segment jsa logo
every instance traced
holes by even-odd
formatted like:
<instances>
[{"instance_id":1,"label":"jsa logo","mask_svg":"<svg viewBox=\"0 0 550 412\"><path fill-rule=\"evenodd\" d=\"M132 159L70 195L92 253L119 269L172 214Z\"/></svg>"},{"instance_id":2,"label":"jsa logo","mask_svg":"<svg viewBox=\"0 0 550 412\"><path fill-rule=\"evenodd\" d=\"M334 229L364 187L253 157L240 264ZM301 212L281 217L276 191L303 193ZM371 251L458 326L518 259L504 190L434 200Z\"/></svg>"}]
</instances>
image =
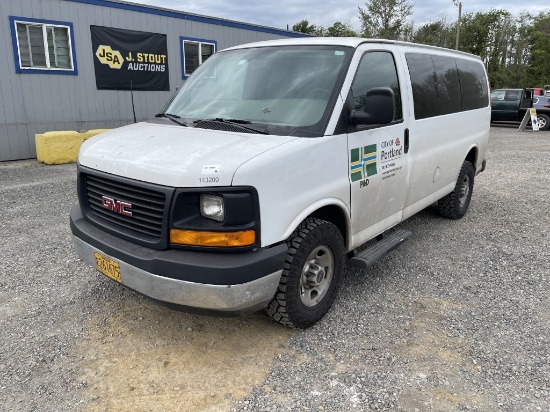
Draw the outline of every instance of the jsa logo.
<instances>
[{"instance_id":1,"label":"jsa logo","mask_svg":"<svg viewBox=\"0 0 550 412\"><path fill-rule=\"evenodd\" d=\"M100 45L97 50L95 54L100 62L103 64L107 64L112 69L120 69L124 63L124 59L119 51L115 50L112 50L110 46L106 45Z\"/></svg>"},{"instance_id":2,"label":"jsa logo","mask_svg":"<svg viewBox=\"0 0 550 412\"><path fill-rule=\"evenodd\" d=\"M132 204L126 202L120 201L115 200L106 196L102 196L102 207L117 213L127 216L132 216L132 212L128 209L132 209Z\"/></svg>"}]
</instances>

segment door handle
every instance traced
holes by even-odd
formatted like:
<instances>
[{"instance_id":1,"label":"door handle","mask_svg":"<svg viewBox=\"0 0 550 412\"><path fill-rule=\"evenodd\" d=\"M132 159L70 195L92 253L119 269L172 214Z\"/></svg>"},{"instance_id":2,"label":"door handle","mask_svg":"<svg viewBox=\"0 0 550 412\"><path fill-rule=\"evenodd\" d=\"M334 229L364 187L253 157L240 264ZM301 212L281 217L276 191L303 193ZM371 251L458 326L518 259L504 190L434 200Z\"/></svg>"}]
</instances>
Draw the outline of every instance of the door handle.
<instances>
[{"instance_id":1,"label":"door handle","mask_svg":"<svg viewBox=\"0 0 550 412\"><path fill-rule=\"evenodd\" d=\"M408 153L409 149L409 130L407 127L404 132L404 153Z\"/></svg>"}]
</instances>

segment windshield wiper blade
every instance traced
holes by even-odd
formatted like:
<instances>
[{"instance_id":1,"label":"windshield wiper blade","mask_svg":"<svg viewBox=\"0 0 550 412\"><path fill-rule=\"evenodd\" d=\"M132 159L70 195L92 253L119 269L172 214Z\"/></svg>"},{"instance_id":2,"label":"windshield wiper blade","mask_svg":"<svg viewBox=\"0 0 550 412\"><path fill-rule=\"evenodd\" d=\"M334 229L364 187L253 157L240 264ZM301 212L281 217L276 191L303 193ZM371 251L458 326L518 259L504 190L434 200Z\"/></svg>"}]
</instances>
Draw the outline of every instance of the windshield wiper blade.
<instances>
[{"instance_id":1,"label":"windshield wiper blade","mask_svg":"<svg viewBox=\"0 0 550 412\"><path fill-rule=\"evenodd\" d=\"M214 118L210 119L206 119L210 121L215 121L227 123L247 124L251 124L252 122L248 120L240 119L220 118Z\"/></svg>"},{"instance_id":2,"label":"windshield wiper blade","mask_svg":"<svg viewBox=\"0 0 550 412\"><path fill-rule=\"evenodd\" d=\"M177 120L181 118L179 115L167 113L159 113L154 116L157 118L162 117L167 118L176 123L182 126L186 127L189 126L185 122Z\"/></svg>"},{"instance_id":3,"label":"windshield wiper blade","mask_svg":"<svg viewBox=\"0 0 550 412\"><path fill-rule=\"evenodd\" d=\"M247 126L243 126L243 124L251 124L252 122L248 120L238 119L215 118L208 118L210 119L198 120L192 122L196 124L202 122L216 122L228 124L234 124L244 129L252 131L256 133L269 135L269 133L266 129L262 130Z\"/></svg>"}]
</instances>

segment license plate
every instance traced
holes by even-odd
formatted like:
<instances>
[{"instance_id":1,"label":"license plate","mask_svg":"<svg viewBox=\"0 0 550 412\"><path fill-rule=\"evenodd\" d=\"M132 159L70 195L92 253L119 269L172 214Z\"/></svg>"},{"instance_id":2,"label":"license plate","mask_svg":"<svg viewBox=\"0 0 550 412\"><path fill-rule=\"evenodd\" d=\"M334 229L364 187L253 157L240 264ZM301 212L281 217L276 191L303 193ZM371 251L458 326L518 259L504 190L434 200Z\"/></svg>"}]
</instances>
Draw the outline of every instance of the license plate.
<instances>
[{"instance_id":1,"label":"license plate","mask_svg":"<svg viewBox=\"0 0 550 412\"><path fill-rule=\"evenodd\" d=\"M98 271L110 278L122 284L122 278L121 278L119 262L116 261L105 256L98 252L94 252L94 257L96 261L96 266Z\"/></svg>"}]
</instances>

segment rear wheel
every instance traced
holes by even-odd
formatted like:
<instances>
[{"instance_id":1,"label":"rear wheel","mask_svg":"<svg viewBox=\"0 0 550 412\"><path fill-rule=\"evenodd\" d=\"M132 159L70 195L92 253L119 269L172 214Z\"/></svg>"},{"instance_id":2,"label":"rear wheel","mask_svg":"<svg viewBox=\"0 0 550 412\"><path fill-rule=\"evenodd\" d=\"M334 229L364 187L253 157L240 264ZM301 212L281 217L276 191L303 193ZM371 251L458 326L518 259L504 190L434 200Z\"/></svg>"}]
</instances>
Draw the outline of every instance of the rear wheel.
<instances>
[{"instance_id":1,"label":"rear wheel","mask_svg":"<svg viewBox=\"0 0 550 412\"><path fill-rule=\"evenodd\" d=\"M550 127L550 118L548 115L544 114L538 114L537 117L537 121L539 128L539 130L548 130Z\"/></svg>"},{"instance_id":2,"label":"rear wheel","mask_svg":"<svg viewBox=\"0 0 550 412\"><path fill-rule=\"evenodd\" d=\"M337 294L341 280L344 251L344 244L341 233L332 223L316 218L308 218L297 228L287 242L289 247L280 283L275 296L266 309L267 314L278 322L287 326L303 329L311 326L323 317L329 310Z\"/></svg>"},{"instance_id":3,"label":"rear wheel","mask_svg":"<svg viewBox=\"0 0 550 412\"><path fill-rule=\"evenodd\" d=\"M465 161L462 166L454 189L451 193L438 201L438 208L441 215L448 218L454 219L458 219L464 216L468 209L473 190L474 180L474 167L469 161Z\"/></svg>"}]
</instances>

